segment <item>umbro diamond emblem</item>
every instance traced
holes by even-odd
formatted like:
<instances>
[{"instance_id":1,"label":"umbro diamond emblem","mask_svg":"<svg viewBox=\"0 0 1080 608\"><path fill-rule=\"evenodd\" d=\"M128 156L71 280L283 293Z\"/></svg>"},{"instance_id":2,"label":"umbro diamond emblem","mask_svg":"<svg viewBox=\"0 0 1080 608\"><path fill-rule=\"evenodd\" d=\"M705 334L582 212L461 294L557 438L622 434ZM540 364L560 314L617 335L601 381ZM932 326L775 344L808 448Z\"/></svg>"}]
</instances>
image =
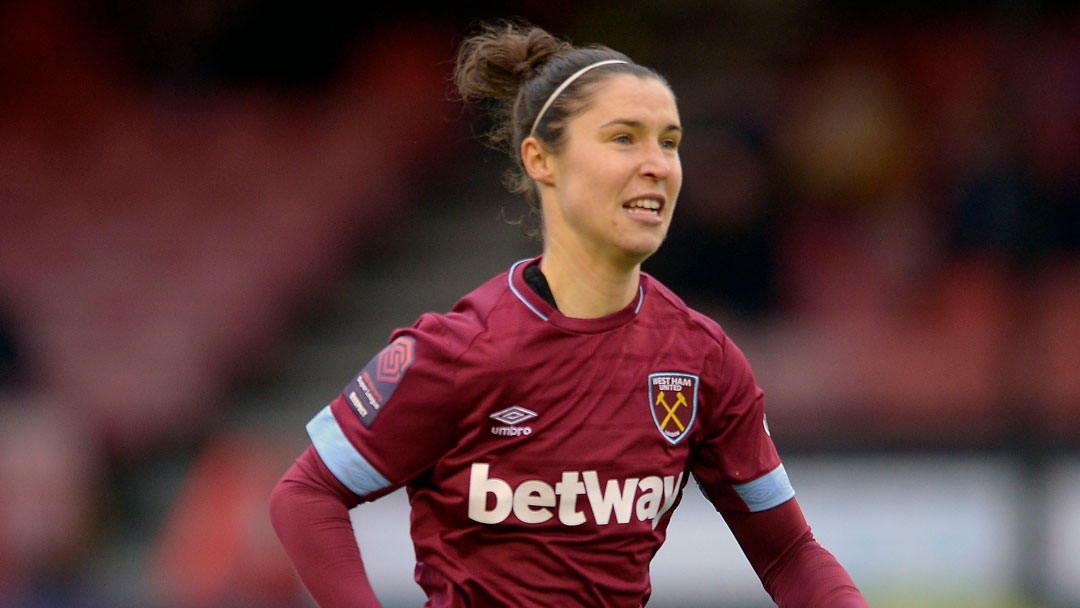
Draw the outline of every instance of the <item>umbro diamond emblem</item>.
<instances>
[{"instance_id":1,"label":"umbro diamond emblem","mask_svg":"<svg viewBox=\"0 0 1080 608\"><path fill-rule=\"evenodd\" d=\"M529 436L532 432L532 427L528 426L514 426L537 417L537 413L520 406L515 405L490 415L491 418L503 424L505 426L495 426L490 429L493 435L512 437Z\"/></svg>"},{"instance_id":2,"label":"umbro diamond emblem","mask_svg":"<svg viewBox=\"0 0 1080 608\"><path fill-rule=\"evenodd\" d=\"M489 417L510 426L516 425L527 420L537 417L537 413L520 406L515 405L495 413Z\"/></svg>"}]
</instances>

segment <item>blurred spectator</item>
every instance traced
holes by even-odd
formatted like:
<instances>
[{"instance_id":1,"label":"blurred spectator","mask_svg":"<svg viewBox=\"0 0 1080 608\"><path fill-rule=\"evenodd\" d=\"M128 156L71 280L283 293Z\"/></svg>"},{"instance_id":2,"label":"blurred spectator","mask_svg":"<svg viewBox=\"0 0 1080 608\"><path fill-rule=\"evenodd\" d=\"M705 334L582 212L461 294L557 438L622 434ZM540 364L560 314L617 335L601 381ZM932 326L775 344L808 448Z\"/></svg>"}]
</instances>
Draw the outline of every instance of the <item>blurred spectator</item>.
<instances>
[{"instance_id":1,"label":"blurred spectator","mask_svg":"<svg viewBox=\"0 0 1080 608\"><path fill-rule=\"evenodd\" d=\"M96 439L82 422L79 412L64 411L45 398L4 394L0 418L0 517L0 605L16 608L47 608L105 606L96 600L85 577L87 563L96 557L101 501L99 482L103 472Z\"/></svg>"},{"instance_id":2,"label":"blurred spectator","mask_svg":"<svg viewBox=\"0 0 1080 608\"><path fill-rule=\"evenodd\" d=\"M664 246L644 267L686 298L711 306L721 306L749 320L758 320L774 311L777 299L775 270L776 256L774 240L777 226L776 187L760 134L750 125L714 120L685 126L691 135L683 149L684 171L688 177L678 201L678 211Z\"/></svg>"},{"instance_id":3,"label":"blurred spectator","mask_svg":"<svg viewBox=\"0 0 1080 608\"><path fill-rule=\"evenodd\" d=\"M667 246L645 267L690 296L714 301L724 323L757 321L735 335L754 356L771 392L773 407L833 437L841 426L914 434L932 443L929 420L965 425L967 442L1025 433L1006 409L1016 395L1040 394L1035 407L1080 407L1080 391L1064 398L1064 365L1080 356L1058 339L1026 331L1055 321L1064 332L1073 322L1062 311L1080 308L1080 294L1068 296L1080 229L1080 127L1080 21L1037 11L1020 21L1005 13L966 11L878 15L871 9L828 22L814 38L783 37L790 47L769 53L735 35L763 63L750 73L728 69L713 93L721 109L709 122L686 116L685 187ZM772 74L771 86L760 86L762 74Z\"/></svg>"},{"instance_id":4,"label":"blurred spectator","mask_svg":"<svg viewBox=\"0 0 1080 608\"><path fill-rule=\"evenodd\" d=\"M306 597L271 526L266 505L281 466L288 463L296 452L294 446L274 443L261 436L237 433L222 436L199 454L167 517L166 524L155 549L148 587L159 606L174 608L258 607L265 608L296 606Z\"/></svg>"},{"instance_id":5,"label":"blurred spectator","mask_svg":"<svg viewBox=\"0 0 1080 608\"><path fill-rule=\"evenodd\" d=\"M435 159L454 128L438 114L446 102L439 29L416 24L385 28L336 53L344 70L316 91L255 91L222 84L212 95L170 96L134 80L116 44L85 18L85 6L48 0L6 4L0 83L20 92L0 130L0 191L6 218L0 225L0 278L24 324L23 334L40 357L40 383L88 414L112 451L136 455L165 444L191 440L221 404L229 384L257 370L299 308L318 299L317 288L343 273L356 242L408 208L406 176Z\"/></svg>"}]
</instances>

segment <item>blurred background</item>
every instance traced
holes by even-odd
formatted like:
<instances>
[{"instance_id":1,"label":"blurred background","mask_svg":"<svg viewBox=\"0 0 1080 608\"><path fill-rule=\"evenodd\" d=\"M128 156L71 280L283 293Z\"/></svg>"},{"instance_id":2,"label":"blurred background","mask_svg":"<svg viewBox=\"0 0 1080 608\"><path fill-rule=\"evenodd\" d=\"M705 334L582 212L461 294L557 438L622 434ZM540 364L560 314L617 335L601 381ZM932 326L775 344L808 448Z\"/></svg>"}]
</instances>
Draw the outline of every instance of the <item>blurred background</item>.
<instances>
[{"instance_id":1,"label":"blurred background","mask_svg":"<svg viewBox=\"0 0 1080 608\"><path fill-rule=\"evenodd\" d=\"M5 0L0 9L0 605L15 607L311 607L269 525L265 505L274 482L308 443L303 426L385 342L391 331L429 310L443 311L479 283L540 248L518 225L525 204L499 185L506 162L475 140L486 126L477 112L452 101L448 81L456 45L476 19L519 14L578 43L604 42L667 75L681 103L685 184L669 240L645 268L720 323L746 353L766 393L772 431L815 534L844 563L874 606L1080 606L1080 9L1070 2L888 3L753 0L577 3L564 0L367 9L345 2L63 0ZM771 605L720 519L697 493L688 491L655 563L653 606ZM400 492L352 512L376 590L387 606L417 606L406 501Z\"/></svg>"}]
</instances>

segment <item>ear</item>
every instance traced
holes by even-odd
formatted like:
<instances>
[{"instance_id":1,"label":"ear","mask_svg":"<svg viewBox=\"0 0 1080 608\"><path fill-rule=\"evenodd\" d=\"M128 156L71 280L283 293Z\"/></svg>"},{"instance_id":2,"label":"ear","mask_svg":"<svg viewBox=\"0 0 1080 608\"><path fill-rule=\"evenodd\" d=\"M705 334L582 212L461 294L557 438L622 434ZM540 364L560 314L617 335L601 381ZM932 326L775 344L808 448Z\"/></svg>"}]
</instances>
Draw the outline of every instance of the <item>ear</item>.
<instances>
[{"instance_id":1,"label":"ear","mask_svg":"<svg viewBox=\"0 0 1080 608\"><path fill-rule=\"evenodd\" d=\"M555 172L553 155L543 147L537 138L531 136L526 138L521 145L521 156L526 173L534 180L540 183L550 185L554 183Z\"/></svg>"}]
</instances>

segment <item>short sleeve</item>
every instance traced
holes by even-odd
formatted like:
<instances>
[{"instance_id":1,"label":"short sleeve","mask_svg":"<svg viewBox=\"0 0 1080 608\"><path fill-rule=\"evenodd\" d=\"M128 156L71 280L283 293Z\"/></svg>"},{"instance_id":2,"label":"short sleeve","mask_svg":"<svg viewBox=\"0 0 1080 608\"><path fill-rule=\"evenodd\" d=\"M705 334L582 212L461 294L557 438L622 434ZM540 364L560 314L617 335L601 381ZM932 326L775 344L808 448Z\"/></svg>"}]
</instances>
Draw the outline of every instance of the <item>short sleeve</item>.
<instances>
[{"instance_id":1,"label":"short sleeve","mask_svg":"<svg viewBox=\"0 0 1080 608\"><path fill-rule=\"evenodd\" d=\"M710 380L715 382L715 398L705 419L706 426L693 456L692 471L705 494L719 511L759 512L778 506L795 495L771 437L765 415L764 394L758 385L744 355L731 340L724 335L718 357L720 361L719 369Z\"/></svg>"},{"instance_id":2,"label":"short sleeve","mask_svg":"<svg viewBox=\"0 0 1080 608\"><path fill-rule=\"evenodd\" d=\"M411 328L395 331L387 345L373 357L352 379L337 398L319 412L307 425L308 433L319 456L339 481L364 500L370 500L394 490L430 468L455 442L459 413L454 398L454 364L463 347L444 327L437 315L425 315Z\"/></svg>"}]
</instances>

